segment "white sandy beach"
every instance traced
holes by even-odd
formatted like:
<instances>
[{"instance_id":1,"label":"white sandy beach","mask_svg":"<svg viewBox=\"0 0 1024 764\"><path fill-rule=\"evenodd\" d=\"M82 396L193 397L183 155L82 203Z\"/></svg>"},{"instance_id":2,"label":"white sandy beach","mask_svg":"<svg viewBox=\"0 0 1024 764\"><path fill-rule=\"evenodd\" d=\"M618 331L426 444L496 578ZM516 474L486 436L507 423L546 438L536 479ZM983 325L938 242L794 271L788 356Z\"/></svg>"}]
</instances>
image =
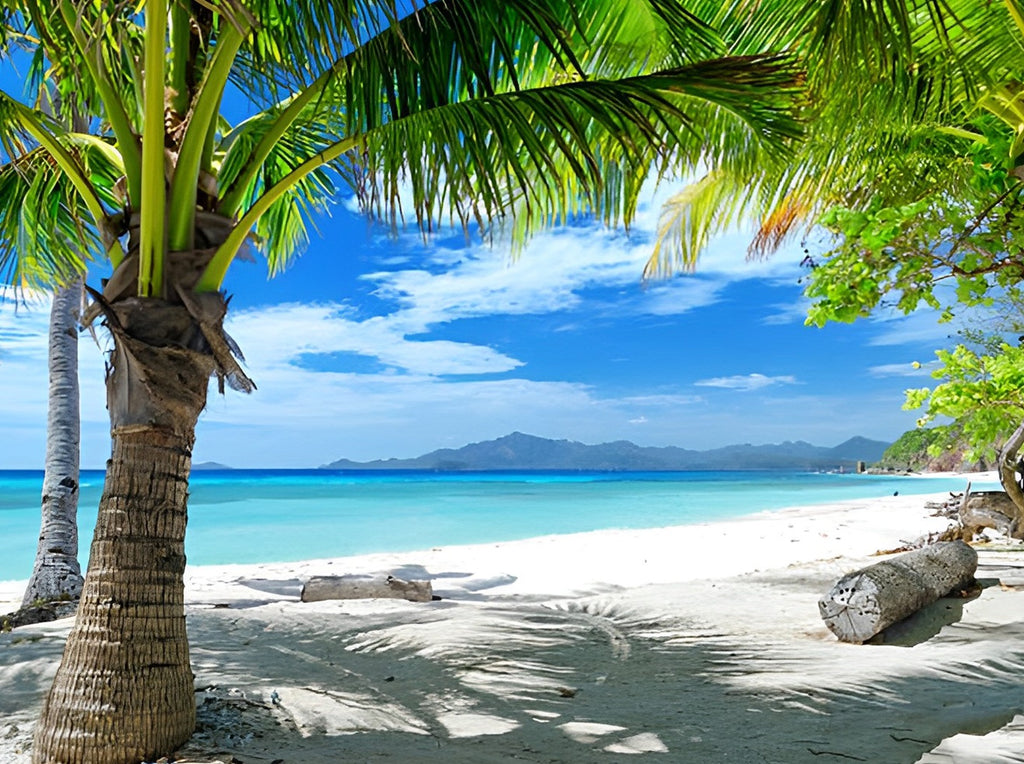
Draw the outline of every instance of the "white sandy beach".
<instances>
[{"instance_id":1,"label":"white sandy beach","mask_svg":"<svg viewBox=\"0 0 1024 764\"><path fill-rule=\"evenodd\" d=\"M878 560L872 554L948 526L923 505L947 495L889 497L757 514L734 521L649 530L603 531L504 543L292 563L196 567L187 570L187 609L199 708L199 729L179 761L314 764L333 762L614 762L648 758L669 762L1024 762L1024 589L1023 550L1015 544L980 545L980 597L942 600L884 635L886 644L839 644L818 618L817 600L842 574ZM70 620L0 634L0 763L27 763L33 721L54 670ZM380 600L299 602L300 585L311 575L388 576L431 580L439 602ZM1 582L0 613L16 608L24 582Z\"/></svg>"}]
</instances>

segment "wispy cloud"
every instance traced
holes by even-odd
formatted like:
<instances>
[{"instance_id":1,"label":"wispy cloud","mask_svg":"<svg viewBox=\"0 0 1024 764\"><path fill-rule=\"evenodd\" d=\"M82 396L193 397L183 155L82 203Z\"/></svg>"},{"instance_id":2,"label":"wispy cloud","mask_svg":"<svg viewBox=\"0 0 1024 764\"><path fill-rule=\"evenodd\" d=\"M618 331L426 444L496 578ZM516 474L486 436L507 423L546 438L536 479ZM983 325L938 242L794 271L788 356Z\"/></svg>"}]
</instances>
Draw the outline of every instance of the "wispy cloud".
<instances>
[{"instance_id":1,"label":"wispy cloud","mask_svg":"<svg viewBox=\"0 0 1024 764\"><path fill-rule=\"evenodd\" d=\"M418 233L408 231L398 234L403 246L421 248L420 268L396 268L367 274L364 278L376 285L375 295L393 305L407 325L421 329L465 318L550 313L578 309L590 299L589 289L626 289L622 303L631 315L675 315L717 303L728 284L751 278L792 284L801 273L795 251L784 250L773 257L754 261L746 256L752 230L734 231L716 239L701 259L696 275L685 275L641 286L642 271L653 249L662 204L676 189L667 184L657 188L652 184L645 193L630 233L606 229L600 222L584 223L535 235L516 258L509 257L507 244L451 248L435 243L421 246Z\"/></svg>"},{"instance_id":2,"label":"wispy cloud","mask_svg":"<svg viewBox=\"0 0 1024 764\"><path fill-rule=\"evenodd\" d=\"M743 391L750 391L776 385L788 385L797 384L796 378L790 375L780 376L768 376L758 373L753 373L746 375L739 375L724 377L719 377L696 381L695 386L729 389Z\"/></svg>"},{"instance_id":3,"label":"wispy cloud","mask_svg":"<svg viewBox=\"0 0 1024 764\"><path fill-rule=\"evenodd\" d=\"M944 347L955 343L959 324L939 323L939 312L925 308L906 316L894 312L878 314L869 320L879 329L868 344L875 346L893 346L929 344L936 347Z\"/></svg>"},{"instance_id":4,"label":"wispy cloud","mask_svg":"<svg viewBox=\"0 0 1024 764\"><path fill-rule=\"evenodd\" d=\"M425 327L401 313L356 320L350 307L336 303L326 304L291 303L237 312L229 317L227 329L243 349L250 363L272 369L295 365L303 358L344 353L351 353L378 360L385 367L406 373L432 375L482 374L506 372L523 364L519 361L485 346L441 340L420 339L410 340L407 335L424 331Z\"/></svg>"},{"instance_id":5,"label":"wispy cloud","mask_svg":"<svg viewBox=\"0 0 1024 764\"><path fill-rule=\"evenodd\" d=\"M9 444L16 444L16 452L0 453L0 468L42 467L45 450L46 420L49 381L47 354L50 298L48 294L36 293L26 302L15 304L8 300L13 296L7 293L8 301L0 300L0 419L4 424L4 435ZM79 343L79 366L83 462L92 465L101 465L109 455L109 422L105 405L104 366L105 355L88 334L83 334ZM101 330L99 337L105 348L105 339Z\"/></svg>"},{"instance_id":6,"label":"wispy cloud","mask_svg":"<svg viewBox=\"0 0 1024 764\"><path fill-rule=\"evenodd\" d=\"M871 375L877 377L930 377L932 372L939 367L938 361L934 360L926 363L918 363L912 362L887 364L872 366L868 370Z\"/></svg>"},{"instance_id":7,"label":"wispy cloud","mask_svg":"<svg viewBox=\"0 0 1024 764\"><path fill-rule=\"evenodd\" d=\"M807 313L810 306L810 301L802 296L794 302L788 305L782 304L771 306L775 312L768 314L762 319L761 323L768 326L777 325L804 324L807 318Z\"/></svg>"}]
</instances>

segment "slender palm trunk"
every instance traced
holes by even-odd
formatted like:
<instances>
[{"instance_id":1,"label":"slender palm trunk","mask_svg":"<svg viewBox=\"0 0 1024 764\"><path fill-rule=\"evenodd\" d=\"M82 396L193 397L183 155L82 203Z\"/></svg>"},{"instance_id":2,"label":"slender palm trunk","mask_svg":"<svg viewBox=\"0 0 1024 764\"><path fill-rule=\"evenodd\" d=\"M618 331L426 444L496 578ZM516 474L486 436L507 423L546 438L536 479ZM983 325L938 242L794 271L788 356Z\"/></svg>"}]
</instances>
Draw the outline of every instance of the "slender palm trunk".
<instances>
[{"instance_id":1,"label":"slender palm trunk","mask_svg":"<svg viewBox=\"0 0 1024 764\"><path fill-rule=\"evenodd\" d=\"M32 761L65 764L135 764L169 755L191 736L195 720L194 696L185 625L183 583L188 484L195 425L204 404L214 359L202 349L200 329L184 306L133 298L111 308L106 319L116 342L107 386L112 428L112 450L77 618L36 731Z\"/></svg>"},{"instance_id":2,"label":"slender palm trunk","mask_svg":"<svg viewBox=\"0 0 1024 764\"><path fill-rule=\"evenodd\" d=\"M78 334L75 317L83 286L80 281L56 291L51 310L48 344L49 360L49 387L47 441L42 496L42 520L34 568L23 598L23 607L38 599L54 599L64 595L78 598L83 582L78 557L77 511L79 492L80 415L78 369Z\"/></svg>"}]
</instances>

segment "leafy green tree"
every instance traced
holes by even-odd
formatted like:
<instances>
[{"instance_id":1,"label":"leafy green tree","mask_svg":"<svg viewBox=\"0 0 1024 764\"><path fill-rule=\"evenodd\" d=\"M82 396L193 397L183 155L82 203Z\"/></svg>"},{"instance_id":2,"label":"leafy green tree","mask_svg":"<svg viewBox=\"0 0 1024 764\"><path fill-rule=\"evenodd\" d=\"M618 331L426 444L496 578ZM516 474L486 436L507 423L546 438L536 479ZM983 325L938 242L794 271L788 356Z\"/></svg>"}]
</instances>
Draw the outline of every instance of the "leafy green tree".
<instances>
[{"instance_id":1,"label":"leafy green tree","mask_svg":"<svg viewBox=\"0 0 1024 764\"><path fill-rule=\"evenodd\" d=\"M943 428L939 427L914 429L904 432L896 441L887 448L878 464L879 468L883 469L903 471L908 470L912 471L924 469L930 460L929 450L937 440L943 437Z\"/></svg>"},{"instance_id":2,"label":"leafy green tree","mask_svg":"<svg viewBox=\"0 0 1024 764\"><path fill-rule=\"evenodd\" d=\"M788 48L808 62L808 134L788 163L749 168L714 168L667 204L661 228L661 242L647 267L650 274L692 268L709 237L745 218L759 217L762 225L750 248L753 256L773 251L789 236L821 221L842 243L815 262L807 290L815 302L809 322L851 321L889 303L907 313L926 303L948 315L1013 289L1021 280L1019 197L1024 168L1024 87L1020 82L1018 57L1024 33L1024 4L1019 0L979 3L972 0L909 0L870 2L822 2L806 7L809 22L786 35ZM965 346L942 356L947 382L911 402L929 402L929 415L950 415L979 446L1010 432L1000 457L1000 478L1021 512L1019 526L1024 534L1024 493L1021 489L1018 453L1024 444L1024 427L1014 430L1018 409L1011 395L1017 351L1012 343L980 356Z\"/></svg>"},{"instance_id":3,"label":"leafy green tree","mask_svg":"<svg viewBox=\"0 0 1024 764\"><path fill-rule=\"evenodd\" d=\"M411 188L416 222L427 229L443 218L488 231L504 223L520 241L536 229L589 212L611 224L630 222L641 185L652 174L687 173L699 164L717 168L767 166L778 160L801 131L796 117L804 84L797 68L760 30L746 41L744 25L718 27L700 14L717 4L659 0L444 0L414 5L387 0L147 0L136 4L109 0L16 0L4 6L5 43L35 50L35 72L56 72L61 102L91 117L86 129L65 130L59 120L0 92L0 139L10 167L34 165L31 193L23 199L0 193L0 270L12 280L58 281L82 270L81 252L108 260L114 272L93 294L93 318L102 318L114 341L107 384L113 444L78 617L38 725L33 751L35 762L138 762L169 754L193 732L195 709L183 610L184 541L189 469L196 424L212 374L237 390L253 390L222 327L229 303L220 288L231 262L247 247L258 249L276 274L304 241L307 221L340 186L355 191L369 213L397 222L399 190ZM232 125L221 109L236 92L255 105L248 117ZM22 225L27 215L49 225Z\"/></svg>"},{"instance_id":4,"label":"leafy green tree","mask_svg":"<svg viewBox=\"0 0 1024 764\"><path fill-rule=\"evenodd\" d=\"M942 321L979 311L990 318L998 307L1018 312L1024 273L1024 190L1018 167L1014 133L995 119L979 119L972 130L961 127L953 145L932 146L935 157L942 157L948 171L935 177L931 188L911 199L887 197L882 189L864 207L834 207L822 221L841 241L811 271L807 292L814 302L807 321L820 325L828 320L851 321L883 306L909 313L924 305L941 312ZM969 457L990 457L995 442L1003 444L998 461L1002 483L1024 516L1024 494L1021 490L1019 454L1024 439L1024 352L1017 337L1011 335L1021 322L1012 320L1007 324L992 323L987 333L972 332L951 350L937 350L939 366L932 375L941 382L935 387L907 391L907 408L926 408L921 425L943 416L953 420L948 438L970 443ZM932 445L935 450L949 444L950 440Z\"/></svg>"}]
</instances>

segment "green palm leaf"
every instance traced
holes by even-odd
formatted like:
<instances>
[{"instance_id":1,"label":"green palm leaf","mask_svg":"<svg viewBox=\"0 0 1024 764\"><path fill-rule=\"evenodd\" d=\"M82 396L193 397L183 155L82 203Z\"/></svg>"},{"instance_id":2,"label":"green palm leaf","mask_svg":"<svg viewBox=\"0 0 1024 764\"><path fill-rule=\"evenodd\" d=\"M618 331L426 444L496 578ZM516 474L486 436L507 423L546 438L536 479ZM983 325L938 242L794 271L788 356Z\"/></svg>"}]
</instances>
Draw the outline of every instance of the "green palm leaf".
<instances>
[{"instance_id":1,"label":"green palm leaf","mask_svg":"<svg viewBox=\"0 0 1024 764\"><path fill-rule=\"evenodd\" d=\"M286 132L313 132L338 141L357 139L358 149L341 156L333 167L360 196L366 209L395 223L400 185L409 184L418 203L410 212L425 229L442 217L485 224L517 207L517 234L524 235L553 220L591 210L609 222L630 219L640 185L653 169L687 170L703 159L756 166L780 154L801 131L794 115L801 79L791 61L779 56L760 55L692 61L695 54L726 51L725 41L678 2L565 4L530 0L494 4L449 0L431 4L385 28L366 22L359 29L373 36L333 65L334 74L306 104ZM256 135L265 135L293 101L287 99L229 135L220 180L222 192L234 198L243 182L248 206L266 184L256 179ZM297 54L291 78L310 77L312 61ZM255 64L272 65L256 51L240 71L250 73Z\"/></svg>"},{"instance_id":2,"label":"green palm leaf","mask_svg":"<svg viewBox=\"0 0 1024 764\"><path fill-rule=\"evenodd\" d=\"M0 281L16 286L39 287L54 283L69 283L82 275L89 260L98 258L104 254L100 238L94 228L82 223L90 218L75 189L64 174L58 171L44 150L35 149L17 159L0 166Z\"/></svg>"},{"instance_id":3,"label":"green palm leaf","mask_svg":"<svg viewBox=\"0 0 1024 764\"><path fill-rule=\"evenodd\" d=\"M751 166L744 178L725 181L740 195L719 201L734 213L722 216L714 205L685 206L704 196L695 189L671 200L664 220L677 220L683 230L663 229L663 240L648 270L664 274L692 267L708 238L741 218L760 217L766 225L752 247L758 255L780 244L788 233L803 230L833 203L865 200L878 190L911 195L923 192L935 170L935 160L927 160L924 146L945 140L938 135L942 125L961 126L968 119L972 101L1011 69L1021 42L1005 8L998 4L932 0L901 2L894 0L859 0L855 2L759 3L761 21L747 21L730 13L747 7L739 2L715 22L727 40L739 29L750 28L753 39L774 40L803 57L810 74L805 123L810 127L788 161Z\"/></svg>"}]
</instances>

